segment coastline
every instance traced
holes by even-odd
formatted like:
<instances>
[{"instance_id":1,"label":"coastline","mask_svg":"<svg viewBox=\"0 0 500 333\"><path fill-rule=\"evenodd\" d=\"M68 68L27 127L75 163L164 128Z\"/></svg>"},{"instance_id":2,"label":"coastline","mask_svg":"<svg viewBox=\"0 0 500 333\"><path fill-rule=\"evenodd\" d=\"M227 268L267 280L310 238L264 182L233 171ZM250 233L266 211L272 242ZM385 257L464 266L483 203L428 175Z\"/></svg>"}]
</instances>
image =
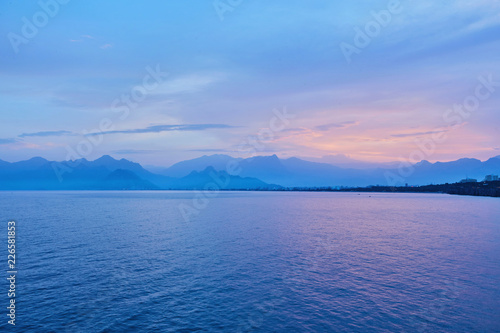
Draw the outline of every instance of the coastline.
<instances>
[{"instance_id":1,"label":"coastline","mask_svg":"<svg viewBox=\"0 0 500 333\"><path fill-rule=\"evenodd\" d=\"M363 187L342 187L338 188L334 187L295 187L267 188L251 188L253 189L237 188L219 189L216 191L235 192L241 191L246 192L350 192L373 193L429 193L473 196L496 197L500 197L500 181L492 181L490 182L464 183L443 184L416 186L383 186L379 185ZM147 192L166 191L179 191L183 192L198 191L204 191L204 188L176 189L132 189L128 188L120 189L82 189L40 189L0 189L0 192L46 191L49 192L64 192L69 191L73 192L90 191L100 191L105 192L110 191L114 192L133 191Z\"/></svg>"}]
</instances>

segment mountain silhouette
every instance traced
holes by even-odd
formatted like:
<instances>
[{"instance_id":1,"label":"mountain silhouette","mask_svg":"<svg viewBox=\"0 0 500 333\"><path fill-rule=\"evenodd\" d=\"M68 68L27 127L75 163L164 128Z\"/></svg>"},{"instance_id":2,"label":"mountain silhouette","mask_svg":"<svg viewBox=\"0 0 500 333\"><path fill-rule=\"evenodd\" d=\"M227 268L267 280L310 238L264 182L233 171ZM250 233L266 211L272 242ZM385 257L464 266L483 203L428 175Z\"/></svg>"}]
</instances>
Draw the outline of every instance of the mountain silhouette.
<instances>
[{"instance_id":1,"label":"mountain silhouette","mask_svg":"<svg viewBox=\"0 0 500 333\"><path fill-rule=\"evenodd\" d=\"M0 161L0 190L143 190L166 189L204 189L216 180L220 182L219 189L242 189L246 190L279 188L279 186L266 183L254 178L247 178L229 175L225 172L216 171L213 167L208 167L201 172L192 171L189 175L178 178L155 174L145 169L139 164L124 159L118 160L106 155L91 162L85 159L62 162L52 162L39 157L33 158L29 160L12 163Z\"/></svg>"},{"instance_id":2,"label":"mountain silhouette","mask_svg":"<svg viewBox=\"0 0 500 333\"><path fill-rule=\"evenodd\" d=\"M110 189L133 190L154 190L159 189L159 187L146 180L141 179L138 175L131 171L122 169L117 169L110 173L104 180L102 184L102 189Z\"/></svg>"},{"instance_id":3,"label":"mountain silhouette","mask_svg":"<svg viewBox=\"0 0 500 333\"><path fill-rule=\"evenodd\" d=\"M159 174L147 170L137 163L124 159L117 160L107 154L93 161L81 159L75 161L53 162L40 157L35 157L28 160L12 163L0 160L0 190L147 190L160 189L197 190L212 189L233 190L278 189L282 187L368 186L373 185L420 185L453 183L467 177L482 180L488 174L500 174L500 155L483 162L477 159L463 158L455 161L432 163L424 160L413 165L404 165L408 170L402 175L401 168L372 168L364 169L344 168L330 164L308 161L293 157L281 160L277 155L259 156L243 159L220 154L202 157L177 163L168 168L156 169ZM396 184L388 184L388 175L399 177Z\"/></svg>"},{"instance_id":4,"label":"mountain silhouette","mask_svg":"<svg viewBox=\"0 0 500 333\"><path fill-rule=\"evenodd\" d=\"M228 189L239 190L262 189L278 189L282 187L278 185L268 184L256 178L235 176L229 174L225 171L217 171L211 165L201 172L193 171L188 175L179 179L171 185L173 189L200 189L198 190L207 189Z\"/></svg>"},{"instance_id":5,"label":"mountain silhouette","mask_svg":"<svg viewBox=\"0 0 500 333\"><path fill-rule=\"evenodd\" d=\"M467 177L483 179L487 174L500 174L500 156L495 157L483 162L476 159L464 158L456 161L431 163L425 160L413 165L398 163L385 163L383 167L369 168L348 168L331 164L308 161L295 157L280 159L276 155L266 156L258 156L245 159L231 157L227 155L211 155L177 163L170 167L157 171L164 175L171 175L178 174L187 175L193 171L199 171L211 166L218 171L227 171L226 166L231 162L236 163L241 171L238 175L242 177L249 177L256 178L267 183L277 184L288 187L331 186L353 186L388 185L388 175L398 176L398 184L389 185L403 185L407 183L413 185L422 185L455 182Z\"/></svg>"}]
</instances>

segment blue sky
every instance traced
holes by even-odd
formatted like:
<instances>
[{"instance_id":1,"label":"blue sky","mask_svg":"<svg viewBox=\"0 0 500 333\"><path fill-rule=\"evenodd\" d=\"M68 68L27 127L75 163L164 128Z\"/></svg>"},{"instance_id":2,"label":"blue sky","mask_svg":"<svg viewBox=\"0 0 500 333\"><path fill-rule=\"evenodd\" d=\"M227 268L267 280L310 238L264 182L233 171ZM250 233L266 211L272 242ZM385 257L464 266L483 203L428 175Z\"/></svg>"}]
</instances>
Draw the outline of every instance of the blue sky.
<instances>
[{"instance_id":1,"label":"blue sky","mask_svg":"<svg viewBox=\"0 0 500 333\"><path fill-rule=\"evenodd\" d=\"M357 159L380 162L408 158L424 141L433 147L422 156L429 160L451 160L466 156L483 159L500 154L500 85L479 89L487 95L473 111L453 122L447 110L471 97L484 80L500 81L500 3L496 1L395 1L352 2L325 0L295 1L141 1L69 1L65 4L42 0L53 16L47 15L38 1L11 1L0 4L0 92L1 112L0 159L14 161L37 156L58 160L69 158L71 150L91 160L104 154L148 164L163 165L209 153L225 153L244 158L238 147L267 128L274 115L273 110L285 110L295 116L282 129L260 143L258 153L267 155L317 157L334 154L345 154ZM356 28L364 32L382 11L390 13L388 21L372 32L369 43L346 59L341 44L355 46ZM124 112L122 96L131 94L135 90L137 98ZM144 79L157 69L162 73L159 81L146 80L151 89L144 88ZM26 20L39 31L27 35ZM446 140L435 140L434 133L446 133ZM390 7L399 8L391 14Z\"/></svg>"}]
</instances>

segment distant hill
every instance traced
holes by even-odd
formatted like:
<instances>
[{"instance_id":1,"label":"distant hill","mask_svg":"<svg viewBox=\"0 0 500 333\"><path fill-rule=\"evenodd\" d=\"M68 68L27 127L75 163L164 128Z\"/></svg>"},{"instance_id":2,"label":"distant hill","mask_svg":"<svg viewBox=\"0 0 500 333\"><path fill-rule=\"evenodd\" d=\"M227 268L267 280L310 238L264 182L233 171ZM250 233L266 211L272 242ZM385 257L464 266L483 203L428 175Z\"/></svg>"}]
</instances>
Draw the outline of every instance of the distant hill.
<instances>
[{"instance_id":1,"label":"distant hill","mask_svg":"<svg viewBox=\"0 0 500 333\"><path fill-rule=\"evenodd\" d=\"M278 189L282 187L278 185L268 184L256 178L235 176L230 175L225 171L217 171L211 166L200 172L194 170L187 176L180 178L173 182L170 188L173 189L184 189L188 190L195 189L201 190L204 189L231 189L238 190L261 189Z\"/></svg>"},{"instance_id":2,"label":"distant hill","mask_svg":"<svg viewBox=\"0 0 500 333\"><path fill-rule=\"evenodd\" d=\"M443 193L460 195L479 196L500 197L500 181L486 181L484 182L473 182L463 183L461 182L449 184L442 184L418 186L402 186L398 187L382 186L358 187L338 189L321 189L317 188L313 189L296 189L296 190L319 191L330 191L353 192L381 192L404 193Z\"/></svg>"}]
</instances>

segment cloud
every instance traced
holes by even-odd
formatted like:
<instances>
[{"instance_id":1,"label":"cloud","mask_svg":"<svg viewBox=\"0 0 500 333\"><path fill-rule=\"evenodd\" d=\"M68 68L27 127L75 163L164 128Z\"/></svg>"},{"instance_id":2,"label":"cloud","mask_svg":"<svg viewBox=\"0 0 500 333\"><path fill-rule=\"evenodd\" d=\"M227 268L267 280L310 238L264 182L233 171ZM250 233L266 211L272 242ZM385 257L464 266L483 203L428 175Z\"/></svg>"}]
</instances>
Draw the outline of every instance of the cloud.
<instances>
[{"instance_id":1,"label":"cloud","mask_svg":"<svg viewBox=\"0 0 500 333\"><path fill-rule=\"evenodd\" d=\"M436 130L424 132L407 133L397 134L392 134L391 137L395 137L400 138L416 136L428 135L433 134L446 132L448 130L443 129L441 130Z\"/></svg>"},{"instance_id":2,"label":"cloud","mask_svg":"<svg viewBox=\"0 0 500 333\"><path fill-rule=\"evenodd\" d=\"M236 152L236 150L226 149L193 149L188 151L195 152L206 152L219 153L223 152L225 153Z\"/></svg>"},{"instance_id":3,"label":"cloud","mask_svg":"<svg viewBox=\"0 0 500 333\"><path fill-rule=\"evenodd\" d=\"M304 128L303 128L286 128L280 131L281 132L303 132L308 130Z\"/></svg>"},{"instance_id":4,"label":"cloud","mask_svg":"<svg viewBox=\"0 0 500 333\"><path fill-rule=\"evenodd\" d=\"M223 123L246 126L245 133L257 133L272 116L270 108L289 105L298 116L283 131L275 133L273 143L279 148L292 148L295 155L321 156L333 152L349 153L356 158L371 159L365 152L375 149L384 152L388 160L407 155L415 146L409 133L435 130L445 125L440 114L474 92L477 76L488 74L498 63L498 32L500 3L489 0L460 0L447 2L405 2L403 11L392 19L360 54L352 54L353 66L348 66L338 45L342 42L354 43L353 26L362 29L372 18L369 12L386 10L387 2L358 2L316 1L306 8L300 1L277 2L270 6L250 6L237 14L226 13L225 29L221 29L216 15L207 15L202 4L188 6L167 1L158 2L154 15L133 15L142 8L140 3L125 2L114 20L92 17L92 10L67 12L68 20L85 29L59 36L48 33L46 43L29 43L33 57L5 57L2 73L9 78L0 84L0 98L6 106L6 120L0 125L5 137L15 137L24 132L55 130L53 120L62 114L77 127L67 127L79 135L81 127L107 113L113 100L131 92L131 87L140 86L149 66L154 69L158 63L169 74L155 90L149 91L132 122L123 122L112 130L130 130L164 124ZM197 153L186 153L185 149L222 148L239 141L236 129L218 129L205 132L179 132L135 135L144 139L127 146L119 140L106 142L99 150L138 149L160 149L165 146L160 136L190 134L183 142L169 142L169 156L151 154L137 155L152 164L191 157ZM488 117L477 116L462 132L458 131L436 149L433 159L451 159L471 152L475 143L477 157L486 155L485 147L497 147L494 136L500 115L492 110L498 103L500 95L493 93L488 101L481 102L481 109ZM27 119L24 127L9 135L11 112ZM74 136L24 137L25 141L53 141L63 145ZM132 16L143 33L137 34L112 27L128 25ZM126 48L112 61L99 55ZM461 133L476 135L478 142L467 141ZM53 148L53 154L64 157L65 149ZM348 128L347 119L358 120L359 125ZM89 20L102 29L87 30ZM195 134L224 134L202 139ZM100 49L105 44L116 45L113 49ZM101 12L110 11L103 1ZM192 16L191 20L181 20L186 13ZM105 137L121 139L126 134ZM171 34L171 26L176 26L176 34ZM21 145L21 141L1 148ZM237 20L229 19L232 14L239 16ZM284 10L288 15L275 15Z\"/></svg>"},{"instance_id":5,"label":"cloud","mask_svg":"<svg viewBox=\"0 0 500 333\"><path fill-rule=\"evenodd\" d=\"M95 38L89 35L82 35L81 38L91 39L95 39ZM81 42L84 40L82 39L71 39L68 41L73 42Z\"/></svg>"},{"instance_id":6,"label":"cloud","mask_svg":"<svg viewBox=\"0 0 500 333\"><path fill-rule=\"evenodd\" d=\"M18 136L23 138L26 137L41 137L56 136L60 136L75 135L75 134L69 131L62 130L58 131L44 131L32 133L24 133Z\"/></svg>"},{"instance_id":7,"label":"cloud","mask_svg":"<svg viewBox=\"0 0 500 333\"><path fill-rule=\"evenodd\" d=\"M202 73L200 74L190 74L175 78L172 79L163 83L156 89L150 92L151 95L165 95L198 92L215 83L221 81L225 78L225 74L221 73Z\"/></svg>"},{"instance_id":8,"label":"cloud","mask_svg":"<svg viewBox=\"0 0 500 333\"><path fill-rule=\"evenodd\" d=\"M358 122L354 121L348 121L344 122L338 123L333 123L316 126L315 129L319 130L320 131L327 131L333 128L345 128L353 126L358 124Z\"/></svg>"},{"instance_id":9,"label":"cloud","mask_svg":"<svg viewBox=\"0 0 500 333\"><path fill-rule=\"evenodd\" d=\"M171 131L201 131L211 129L219 129L236 128L233 126L222 124L190 124L188 125L160 125L150 126L146 128L137 129L121 130L109 131L90 133L85 136L93 136L105 134L132 134L153 133L157 133Z\"/></svg>"},{"instance_id":10,"label":"cloud","mask_svg":"<svg viewBox=\"0 0 500 333\"><path fill-rule=\"evenodd\" d=\"M11 144L11 143L15 143L19 140L13 138L9 138L5 139L0 138L0 145Z\"/></svg>"},{"instance_id":11,"label":"cloud","mask_svg":"<svg viewBox=\"0 0 500 333\"><path fill-rule=\"evenodd\" d=\"M141 150L129 149L126 149L122 150L115 150L111 152L114 154L122 155L137 154L143 154L156 153L161 151L159 150Z\"/></svg>"},{"instance_id":12,"label":"cloud","mask_svg":"<svg viewBox=\"0 0 500 333\"><path fill-rule=\"evenodd\" d=\"M102 49L107 49L113 47L113 45L111 44L105 44L100 47Z\"/></svg>"}]
</instances>

